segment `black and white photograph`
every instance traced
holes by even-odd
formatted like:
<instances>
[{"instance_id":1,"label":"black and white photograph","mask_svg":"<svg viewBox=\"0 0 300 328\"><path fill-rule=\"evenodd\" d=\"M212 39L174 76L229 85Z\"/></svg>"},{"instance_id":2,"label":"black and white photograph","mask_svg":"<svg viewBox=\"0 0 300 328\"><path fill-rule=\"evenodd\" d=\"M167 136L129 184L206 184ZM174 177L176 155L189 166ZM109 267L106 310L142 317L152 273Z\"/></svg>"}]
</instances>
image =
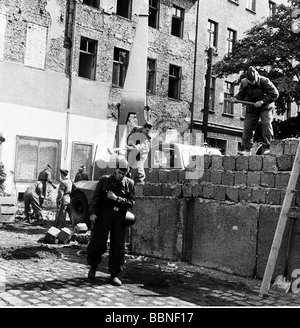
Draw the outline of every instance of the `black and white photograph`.
<instances>
[{"instance_id":1,"label":"black and white photograph","mask_svg":"<svg viewBox=\"0 0 300 328\"><path fill-rule=\"evenodd\" d=\"M166 324L182 326L199 323L206 310L300 308L300 112L300 0L0 0L0 309L99 309L97 323L141 326Z\"/></svg>"}]
</instances>

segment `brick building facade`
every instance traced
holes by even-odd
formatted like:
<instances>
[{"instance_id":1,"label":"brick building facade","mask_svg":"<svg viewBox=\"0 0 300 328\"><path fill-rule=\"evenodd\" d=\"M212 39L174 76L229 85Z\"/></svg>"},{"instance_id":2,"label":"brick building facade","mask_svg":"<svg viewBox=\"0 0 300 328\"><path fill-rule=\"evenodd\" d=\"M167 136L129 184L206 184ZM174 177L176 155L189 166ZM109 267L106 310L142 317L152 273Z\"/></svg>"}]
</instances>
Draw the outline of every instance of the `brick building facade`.
<instances>
[{"instance_id":1,"label":"brick building facade","mask_svg":"<svg viewBox=\"0 0 300 328\"><path fill-rule=\"evenodd\" d=\"M112 146L116 127L116 104L120 102L124 80L137 25L140 0L43 0L39 1L1 0L0 7L0 132L6 139L0 153L9 173L7 192L24 190L28 183L36 179L39 171L48 163L52 165L54 175L57 179L60 166L69 169L72 179L81 164L86 164L90 176L95 155L100 156L107 146ZM149 0L147 103L151 111L150 116L158 133L172 128L180 132L188 130L192 107L194 115L195 131L201 131L206 67L207 47L215 46L216 50L213 61L220 60L229 49L233 41L243 37L243 32L252 26L253 22L269 15L270 6L283 1L254 0ZM229 80L212 80L211 94L214 102L209 115L208 132L209 142L214 146L219 146L226 155L236 153L242 130L242 108L236 105L233 110L225 102L232 85L233 77Z\"/></svg>"}]
</instances>

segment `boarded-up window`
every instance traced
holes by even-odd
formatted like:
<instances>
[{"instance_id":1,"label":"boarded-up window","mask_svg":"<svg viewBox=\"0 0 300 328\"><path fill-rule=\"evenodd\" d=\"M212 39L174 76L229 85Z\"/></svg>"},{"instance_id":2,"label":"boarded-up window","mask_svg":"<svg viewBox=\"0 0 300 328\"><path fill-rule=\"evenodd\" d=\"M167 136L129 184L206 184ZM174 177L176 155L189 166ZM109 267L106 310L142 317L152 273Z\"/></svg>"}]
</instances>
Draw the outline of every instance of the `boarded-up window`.
<instances>
[{"instance_id":1,"label":"boarded-up window","mask_svg":"<svg viewBox=\"0 0 300 328\"><path fill-rule=\"evenodd\" d=\"M52 178L57 180L58 176L57 172L58 170L58 164L60 156L61 148L61 141L55 140L50 140L27 137L22 137L18 136L17 139L16 155L15 180L18 181L26 181L37 180L38 173L45 168L47 164L50 164L52 168Z\"/></svg>"},{"instance_id":2,"label":"boarded-up window","mask_svg":"<svg viewBox=\"0 0 300 328\"><path fill-rule=\"evenodd\" d=\"M3 60L4 58L4 48L5 40L6 22L6 15L0 13L0 60Z\"/></svg>"},{"instance_id":3,"label":"boarded-up window","mask_svg":"<svg viewBox=\"0 0 300 328\"><path fill-rule=\"evenodd\" d=\"M44 69L45 67L46 50L47 42L47 28L45 27L30 23L28 23L27 28L26 49L25 54L24 65Z\"/></svg>"},{"instance_id":4,"label":"boarded-up window","mask_svg":"<svg viewBox=\"0 0 300 328\"><path fill-rule=\"evenodd\" d=\"M92 176L92 157L93 145L89 144L78 143L74 142L72 146L72 157L71 172L70 176L73 181L78 170L81 165L85 165L86 166L86 170L90 180L91 180Z\"/></svg>"}]
</instances>

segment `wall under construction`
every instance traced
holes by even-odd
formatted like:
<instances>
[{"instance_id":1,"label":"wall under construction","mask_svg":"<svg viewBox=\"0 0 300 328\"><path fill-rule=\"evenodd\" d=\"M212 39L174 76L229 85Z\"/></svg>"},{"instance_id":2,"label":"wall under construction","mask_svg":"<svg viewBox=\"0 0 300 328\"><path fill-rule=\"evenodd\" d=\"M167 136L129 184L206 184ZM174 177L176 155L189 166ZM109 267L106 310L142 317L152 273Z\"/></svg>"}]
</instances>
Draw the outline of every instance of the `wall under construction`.
<instances>
[{"instance_id":1,"label":"wall under construction","mask_svg":"<svg viewBox=\"0 0 300 328\"><path fill-rule=\"evenodd\" d=\"M296 151L298 140L283 141L273 145L271 150L274 155L264 156L205 156L205 173L198 181L186 179L184 171L153 171L149 173L148 181L144 186L140 185L136 186L137 201L133 211L137 216L137 222L131 229L132 251L137 254L141 254L170 260L185 261L198 266L217 269L244 276L262 278L265 269L289 179ZM299 234L300 226L296 220L293 236L290 261L290 270L300 268L299 249L300 245ZM285 232L274 272L274 277L283 272L287 233ZM294 209L299 210L300 204L299 179L292 205Z\"/></svg>"}]
</instances>

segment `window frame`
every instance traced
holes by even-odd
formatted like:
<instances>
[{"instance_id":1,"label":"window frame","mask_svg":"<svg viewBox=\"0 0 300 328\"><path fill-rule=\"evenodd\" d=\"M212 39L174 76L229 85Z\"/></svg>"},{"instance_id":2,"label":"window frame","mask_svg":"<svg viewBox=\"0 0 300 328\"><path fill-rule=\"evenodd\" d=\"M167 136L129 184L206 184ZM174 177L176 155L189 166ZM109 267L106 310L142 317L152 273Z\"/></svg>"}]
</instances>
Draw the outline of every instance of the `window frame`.
<instances>
[{"instance_id":1,"label":"window frame","mask_svg":"<svg viewBox=\"0 0 300 328\"><path fill-rule=\"evenodd\" d=\"M95 80L96 78L97 57L98 47L98 41L82 36L81 35L80 42L79 53L78 74L79 77L84 78L91 80ZM91 62L94 61L94 66L93 68L91 64L88 71L90 72L89 77L81 74L83 68L82 66L83 64L86 60L83 59L83 56L87 58L91 58ZM82 43L82 41L86 41L86 50L81 49ZM89 44L94 44L93 49L94 47L94 52L89 51Z\"/></svg>"},{"instance_id":2,"label":"window frame","mask_svg":"<svg viewBox=\"0 0 300 328\"><path fill-rule=\"evenodd\" d=\"M181 90L182 69L182 67L173 64L169 64L169 72L168 79L169 77L168 90L168 97L172 99L175 99L180 100ZM171 69L175 69L178 74L172 75L171 74ZM172 84L176 84L174 90L171 90L171 85L174 85Z\"/></svg>"},{"instance_id":3,"label":"window frame","mask_svg":"<svg viewBox=\"0 0 300 328\"><path fill-rule=\"evenodd\" d=\"M157 60L153 58L149 58L148 56L147 61L147 84L146 82L147 93L155 95L156 93L156 76L157 64ZM149 63L150 61L153 62L154 66L155 67L151 70L149 67Z\"/></svg>"},{"instance_id":4,"label":"window frame","mask_svg":"<svg viewBox=\"0 0 300 328\"><path fill-rule=\"evenodd\" d=\"M173 4L172 11L171 30L171 35L181 38L183 38L184 24L184 16L185 12L183 8L180 7ZM176 26L179 25L178 32L179 33L174 34L175 24L177 22ZM176 15L177 11L180 11L180 16ZM174 8L175 10L175 15L174 12Z\"/></svg>"},{"instance_id":5,"label":"window frame","mask_svg":"<svg viewBox=\"0 0 300 328\"><path fill-rule=\"evenodd\" d=\"M41 170L45 168L45 167L49 162L52 166L52 176L53 180L58 180L58 174L59 164L61 156L62 146L62 141L57 139L51 139L36 137L31 137L27 136L17 135L16 138L15 162L14 169L15 174L14 175L14 182L30 182L38 180L38 175ZM34 141L38 142L37 155L35 159L31 151L30 160L36 160L35 167L35 175L32 179L30 178L22 178L19 174L19 164L18 160L21 156L19 153L20 149L19 148L20 140ZM56 143L57 145L56 157L52 161L48 159L45 161L41 161L39 157L39 144L42 142ZM20 163L20 165L24 165L24 163Z\"/></svg>"},{"instance_id":6,"label":"window frame","mask_svg":"<svg viewBox=\"0 0 300 328\"><path fill-rule=\"evenodd\" d=\"M117 0L116 7L116 14L121 17L131 20L132 18L133 1L131 0ZM124 11L125 6L124 2L127 1L127 10L126 8L127 15L122 14L122 11Z\"/></svg>"},{"instance_id":7,"label":"window frame","mask_svg":"<svg viewBox=\"0 0 300 328\"><path fill-rule=\"evenodd\" d=\"M247 0L246 3L246 9L254 13L256 13L256 0Z\"/></svg>"},{"instance_id":8,"label":"window frame","mask_svg":"<svg viewBox=\"0 0 300 328\"><path fill-rule=\"evenodd\" d=\"M208 19L208 24L209 24L207 29L208 35L208 47L212 47L212 46L216 48L217 50L218 42L218 23L212 20ZM213 25L214 29L212 30L211 28ZM212 45L211 43L212 40Z\"/></svg>"},{"instance_id":9,"label":"window frame","mask_svg":"<svg viewBox=\"0 0 300 328\"><path fill-rule=\"evenodd\" d=\"M234 83L229 81L225 81L224 94L224 102L223 111L222 115L229 116L234 116L234 103L231 102L227 99L234 96L234 87L235 87ZM227 87L230 86L230 88ZM228 91L229 89L229 93Z\"/></svg>"},{"instance_id":10,"label":"window frame","mask_svg":"<svg viewBox=\"0 0 300 328\"><path fill-rule=\"evenodd\" d=\"M149 0L149 13L148 22L148 26L157 29L159 29L159 22L160 4L160 0ZM152 1L157 1L157 7L152 6ZM154 23L155 24L150 24L150 21L151 23L153 19ZM154 15L154 19L153 16L151 17L152 13Z\"/></svg>"},{"instance_id":11,"label":"window frame","mask_svg":"<svg viewBox=\"0 0 300 328\"><path fill-rule=\"evenodd\" d=\"M99 9L100 7L100 0L83 0L83 4L91 7ZM90 3L87 3L88 2Z\"/></svg>"},{"instance_id":12,"label":"window frame","mask_svg":"<svg viewBox=\"0 0 300 328\"><path fill-rule=\"evenodd\" d=\"M269 17L271 17L275 14L277 5L274 1L271 1L269 0Z\"/></svg>"},{"instance_id":13,"label":"window frame","mask_svg":"<svg viewBox=\"0 0 300 328\"><path fill-rule=\"evenodd\" d=\"M237 31L230 28L227 28L227 54L229 54L231 53L235 42L236 42L237 38ZM232 38L231 36L232 34Z\"/></svg>"},{"instance_id":14,"label":"window frame","mask_svg":"<svg viewBox=\"0 0 300 328\"><path fill-rule=\"evenodd\" d=\"M130 54L128 50L120 48L121 47L114 47L113 60L113 61L112 84L113 86L123 88L128 68L129 58ZM121 61L120 56L121 53L123 53L126 55L125 57L127 61L124 63ZM117 83L115 83L115 69L117 66ZM116 58L116 53L118 50L118 61Z\"/></svg>"}]
</instances>

